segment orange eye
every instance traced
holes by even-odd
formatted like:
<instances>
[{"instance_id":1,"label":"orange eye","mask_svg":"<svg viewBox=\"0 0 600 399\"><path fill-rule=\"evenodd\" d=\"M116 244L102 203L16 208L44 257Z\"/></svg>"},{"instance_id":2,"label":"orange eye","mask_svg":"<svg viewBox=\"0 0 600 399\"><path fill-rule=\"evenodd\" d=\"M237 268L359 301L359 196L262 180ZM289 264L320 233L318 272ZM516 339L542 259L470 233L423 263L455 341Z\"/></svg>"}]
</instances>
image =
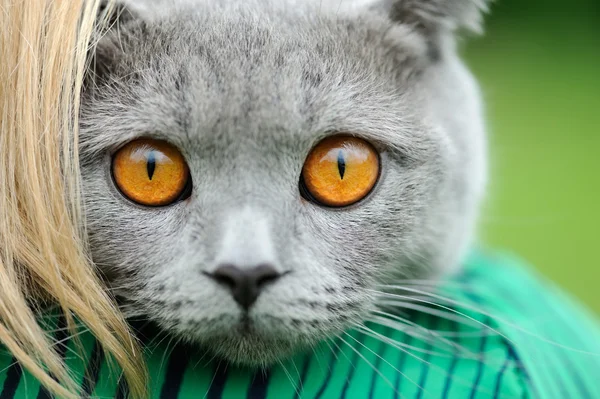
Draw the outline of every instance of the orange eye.
<instances>
[{"instance_id":1,"label":"orange eye","mask_svg":"<svg viewBox=\"0 0 600 399\"><path fill-rule=\"evenodd\" d=\"M324 205L334 207L341 207L350 205L359 201L368 195L375 185L379 175L379 157L372 145L361 139L348 136L333 136L323 140L311 151L305 162L302 173L304 186L308 192L315 200Z\"/></svg>"},{"instance_id":2,"label":"orange eye","mask_svg":"<svg viewBox=\"0 0 600 399\"><path fill-rule=\"evenodd\" d=\"M115 183L123 194L133 201L146 206L164 206L172 203L181 197L190 185L188 167L181 153L173 146L163 141L148 139L141 139L130 142L118 151L113 158L112 170Z\"/></svg>"}]
</instances>

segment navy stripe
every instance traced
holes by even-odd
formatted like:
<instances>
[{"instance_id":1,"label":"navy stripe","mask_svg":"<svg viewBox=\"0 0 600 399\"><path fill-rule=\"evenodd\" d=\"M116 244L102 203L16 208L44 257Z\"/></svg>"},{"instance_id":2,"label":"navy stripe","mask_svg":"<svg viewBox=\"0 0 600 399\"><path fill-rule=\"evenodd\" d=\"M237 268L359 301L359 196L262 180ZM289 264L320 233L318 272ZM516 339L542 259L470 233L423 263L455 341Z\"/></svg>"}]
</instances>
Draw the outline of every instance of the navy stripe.
<instances>
[{"instance_id":1,"label":"navy stripe","mask_svg":"<svg viewBox=\"0 0 600 399\"><path fill-rule=\"evenodd\" d=\"M402 352L398 361L398 365L397 370L403 370L406 360L407 354L408 349L404 349L398 349L402 351ZM395 384L395 393L394 397L398 399L401 386L403 376L398 372ZM411 335L405 334L406 338L404 342L406 347L412 342L413 336Z\"/></svg>"},{"instance_id":2,"label":"navy stripe","mask_svg":"<svg viewBox=\"0 0 600 399\"><path fill-rule=\"evenodd\" d=\"M430 351L433 349L430 341L426 343L425 350L427 351L424 356L423 360L421 364L422 369L421 372L421 377L419 381L419 390L417 395L417 399L421 399L423 395L427 379L430 366L429 362L431 355ZM434 330L437 328L440 318L433 316L430 324L428 324L428 329ZM427 319L431 317L428 315L424 314Z\"/></svg>"},{"instance_id":3,"label":"navy stripe","mask_svg":"<svg viewBox=\"0 0 600 399\"><path fill-rule=\"evenodd\" d=\"M386 344L383 340L380 340L379 348L375 351L379 355L376 359L374 364L371 382L369 392L369 399L374 399L374 394L376 383L377 378L381 376L377 372L381 364L383 354L385 350ZM391 329L389 327L385 327L383 334L381 334L388 338Z\"/></svg>"},{"instance_id":4,"label":"navy stripe","mask_svg":"<svg viewBox=\"0 0 600 399\"><path fill-rule=\"evenodd\" d=\"M539 392L539 388L537 385L531 384L531 379L512 343L504 338L503 339L507 349L510 353L512 358L517 362L517 367L521 370L524 380L520 379L519 380L523 388L523 393L526 397L529 388L523 384L527 381L532 389L540 396ZM471 291L466 291L463 293L481 307L481 308L485 310L484 299L477 294ZM464 274L463 283L477 277L477 273L472 269L468 275ZM503 296L507 299L512 299L513 295L509 294L509 292L501 289ZM560 387L563 393L567 393L565 388L562 384ZM522 308L521 303L516 303L517 308Z\"/></svg>"},{"instance_id":5,"label":"navy stripe","mask_svg":"<svg viewBox=\"0 0 600 399\"><path fill-rule=\"evenodd\" d=\"M504 363L497 376L495 385L494 394L493 398L496 399L500 397L503 377L508 367L508 366L512 360L511 353L511 351L507 351L506 358L506 359Z\"/></svg>"},{"instance_id":6,"label":"navy stripe","mask_svg":"<svg viewBox=\"0 0 600 399\"><path fill-rule=\"evenodd\" d=\"M556 375L556 380L561 386L561 390L566 391L566 389L563 384L559 383L563 381L562 377L565 371L569 375L579 390L577 397L586 398L592 398L593 396L590 392L578 373L574 371L575 367L572 363L572 359L568 356L566 356L563 349L559 349L554 351L556 352L560 358L561 364L561 372ZM534 314L538 314L541 309L534 309L530 307L531 303L528 301L520 301L516 300L515 296L510 294L504 287L497 285L495 286L501 294L506 296L506 299L510 301L519 308L532 310ZM543 295L538 295L547 310L551 310L553 306L546 301L546 296L542 294ZM573 334L570 321L566 321L565 323L557 323L558 325L562 325ZM558 316L555 312L554 314Z\"/></svg>"},{"instance_id":7,"label":"navy stripe","mask_svg":"<svg viewBox=\"0 0 600 399\"><path fill-rule=\"evenodd\" d=\"M12 357L10 365L6 373L6 379L4 382L2 391L0 394L0 399L13 399L15 395L21 379L22 378L23 370L16 358Z\"/></svg>"},{"instance_id":8,"label":"navy stripe","mask_svg":"<svg viewBox=\"0 0 600 399\"><path fill-rule=\"evenodd\" d=\"M101 366L104 360L104 352L100 343L98 340L95 340L91 355L85 373L85 377L83 383L83 394L86 396L90 396L93 392L97 384L99 377Z\"/></svg>"},{"instance_id":9,"label":"navy stripe","mask_svg":"<svg viewBox=\"0 0 600 399\"><path fill-rule=\"evenodd\" d=\"M474 381L471 392L470 399L474 399L475 396L480 384L483 373L484 366L485 348L487 342L488 336L488 329L484 329L484 334L480 341L478 368L475 380ZM483 323L485 326L489 326L491 322L488 316Z\"/></svg>"},{"instance_id":10,"label":"navy stripe","mask_svg":"<svg viewBox=\"0 0 600 399\"><path fill-rule=\"evenodd\" d=\"M151 337L155 338L161 334L161 330L156 327L152 322L145 320L135 320L129 319L128 323L131 328L133 332L140 342L144 347L148 346L152 341Z\"/></svg>"},{"instance_id":11,"label":"navy stripe","mask_svg":"<svg viewBox=\"0 0 600 399\"><path fill-rule=\"evenodd\" d=\"M351 364L351 368L347 376L342 392L341 399L345 399L350 385L356 370L356 365L358 361L360 349L363 345L354 345L353 343L353 347L357 350L353 351L350 366ZM364 334L360 334L357 339L361 344L363 343L365 336ZM358 346L358 348L355 347Z\"/></svg>"},{"instance_id":12,"label":"navy stripe","mask_svg":"<svg viewBox=\"0 0 600 399\"><path fill-rule=\"evenodd\" d=\"M128 323L139 341L141 346L147 351L152 340L150 337L158 337L161 331L151 323L146 320L139 320L129 319ZM129 388L126 380L122 372L119 378L117 388L115 395L115 399L127 399L129 395ZM148 353L152 353L151 349Z\"/></svg>"},{"instance_id":13,"label":"navy stripe","mask_svg":"<svg viewBox=\"0 0 600 399\"><path fill-rule=\"evenodd\" d=\"M304 384L310 368L311 356L312 355L308 354L305 357L304 363L302 369L299 381L298 388L295 392L294 397L294 399L299 399L302 392L303 392L304 388Z\"/></svg>"},{"instance_id":14,"label":"navy stripe","mask_svg":"<svg viewBox=\"0 0 600 399\"><path fill-rule=\"evenodd\" d=\"M37 399L52 399L53 397L49 391L43 386L40 386L40 390L39 388Z\"/></svg>"},{"instance_id":15,"label":"navy stripe","mask_svg":"<svg viewBox=\"0 0 600 399\"><path fill-rule=\"evenodd\" d=\"M247 395L247 399L262 399L266 398L269 381L271 374L271 370L260 370L256 372L248 389Z\"/></svg>"},{"instance_id":16,"label":"navy stripe","mask_svg":"<svg viewBox=\"0 0 600 399\"><path fill-rule=\"evenodd\" d=\"M121 374L117 388L115 399L124 399L128 398L129 394L129 389L125 378L123 374Z\"/></svg>"},{"instance_id":17,"label":"navy stripe","mask_svg":"<svg viewBox=\"0 0 600 399\"><path fill-rule=\"evenodd\" d=\"M337 362L337 357L339 353L340 349L340 342L338 338L335 343L335 347L332 351L331 357L329 363L328 371L324 380L322 384L315 397L315 399L321 398L325 391L333 374L333 370Z\"/></svg>"},{"instance_id":18,"label":"navy stripe","mask_svg":"<svg viewBox=\"0 0 600 399\"><path fill-rule=\"evenodd\" d=\"M57 326L57 331L54 339L56 343L57 348L56 352L64 362L69 343L70 341L70 332L67 328L67 322L65 317L61 314L58 319ZM52 394L43 386L41 386L38 392L37 399L49 399L53 398Z\"/></svg>"},{"instance_id":19,"label":"navy stripe","mask_svg":"<svg viewBox=\"0 0 600 399\"><path fill-rule=\"evenodd\" d=\"M522 390L522 398L525 398L529 396L528 392L528 386L531 386L531 381L529 375L525 372L524 367L519 358L513 347L509 346L508 348L509 354L512 360L516 362L515 368L519 369L523 374L523 378L519 380ZM536 392L538 392L537 387L535 387ZM538 395L539 397L539 392Z\"/></svg>"},{"instance_id":20,"label":"navy stripe","mask_svg":"<svg viewBox=\"0 0 600 399\"><path fill-rule=\"evenodd\" d=\"M213 375L209 389L206 395L207 399L221 399L225 386L228 376L228 365L225 363L219 362L216 366L213 372Z\"/></svg>"},{"instance_id":21,"label":"navy stripe","mask_svg":"<svg viewBox=\"0 0 600 399\"><path fill-rule=\"evenodd\" d=\"M458 362L459 358L456 347L454 347L452 360L449 369L447 370L447 374L443 392L442 399L448 399L453 377L454 379L454 371ZM459 331L458 324L455 320L451 320L451 324L450 331ZM460 345L460 337L458 337L458 342Z\"/></svg>"},{"instance_id":22,"label":"navy stripe","mask_svg":"<svg viewBox=\"0 0 600 399\"><path fill-rule=\"evenodd\" d=\"M184 345L177 345L171 353L165 376L164 383L161 390L160 397L162 399L177 399L183 380L184 374L189 361L188 352Z\"/></svg>"}]
</instances>

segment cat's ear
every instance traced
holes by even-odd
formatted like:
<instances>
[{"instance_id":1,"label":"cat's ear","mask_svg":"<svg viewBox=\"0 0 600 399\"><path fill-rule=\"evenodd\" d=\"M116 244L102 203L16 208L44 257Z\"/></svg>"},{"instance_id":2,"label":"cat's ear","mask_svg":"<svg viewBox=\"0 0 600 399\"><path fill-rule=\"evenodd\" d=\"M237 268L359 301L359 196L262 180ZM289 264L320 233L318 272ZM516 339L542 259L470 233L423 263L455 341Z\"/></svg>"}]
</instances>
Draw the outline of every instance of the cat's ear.
<instances>
[{"instance_id":1,"label":"cat's ear","mask_svg":"<svg viewBox=\"0 0 600 399\"><path fill-rule=\"evenodd\" d=\"M482 32L483 14L488 11L489 7L493 0L363 0L371 9L386 12L393 21L408 26L423 36L427 42L434 46L441 45L440 41L445 38L454 36L459 31L465 31L478 34Z\"/></svg>"},{"instance_id":2,"label":"cat's ear","mask_svg":"<svg viewBox=\"0 0 600 399\"><path fill-rule=\"evenodd\" d=\"M482 29L483 13L488 11L491 0L385 0L389 9L390 17L396 21L413 25L419 30L426 34L430 34L442 31L451 32L464 29L474 33L481 33Z\"/></svg>"},{"instance_id":3,"label":"cat's ear","mask_svg":"<svg viewBox=\"0 0 600 399\"><path fill-rule=\"evenodd\" d=\"M392 20L411 25L423 33L428 35L441 32L453 32L463 29L475 33L481 33L482 29L483 14L488 11L490 3L494 0L367 0L371 8L378 8L386 10Z\"/></svg>"},{"instance_id":4,"label":"cat's ear","mask_svg":"<svg viewBox=\"0 0 600 399\"><path fill-rule=\"evenodd\" d=\"M98 23L102 23L110 29L114 28L117 25L122 25L139 18L138 13L132 10L131 7L122 2L106 0L102 0L99 5L97 19Z\"/></svg>"},{"instance_id":5,"label":"cat's ear","mask_svg":"<svg viewBox=\"0 0 600 399\"><path fill-rule=\"evenodd\" d=\"M116 1L104 0L100 2L96 19L95 31L88 56L89 63L88 70L84 84L84 88L94 84L97 84L106 79L108 76L118 74L118 70L126 50L123 45L122 34L133 26L138 26L142 23L142 19L138 12L122 1Z\"/></svg>"}]
</instances>

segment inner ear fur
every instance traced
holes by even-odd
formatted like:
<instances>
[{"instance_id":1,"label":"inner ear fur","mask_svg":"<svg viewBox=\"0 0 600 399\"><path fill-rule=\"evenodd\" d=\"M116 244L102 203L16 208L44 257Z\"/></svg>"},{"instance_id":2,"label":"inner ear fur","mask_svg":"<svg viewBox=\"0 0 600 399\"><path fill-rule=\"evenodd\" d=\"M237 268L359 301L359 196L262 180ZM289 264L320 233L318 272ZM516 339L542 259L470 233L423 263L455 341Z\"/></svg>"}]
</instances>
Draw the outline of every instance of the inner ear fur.
<instances>
[{"instance_id":1,"label":"inner ear fur","mask_svg":"<svg viewBox=\"0 0 600 399\"><path fill-rule=\"evenodd\" d=\"M96 21L95 32L93 36L92 45L88 54L88 69L84 83L84 90L95 84L107 79L108 76L116 73L119 65L124 54L123 42L119 37L121 31L126 30L128 26L142 22L140 16L134 11L129 8L125 3L105 0L100 3Z\"/></svg>"},{"instance_id":2,"label":"inner ear fur","mask_svg":"<svg viewBox=\"0 0 600 399\"><path fill-rule=\"evenodd\" d=\"M483 14L488 11L491 0L384 0L384 4L387 8L391 19L395 21L411 25L424 34L428 35L441 32L441 31L452 32L459 30L465 30L475 33L482 33Z\"/></svg>"},{"instance_id":3,"label":"inner ear fur","mask_svg":"<svg viewBox=\"0 0 600 399\"><path fill-rule=\"evenodd\" d=\"M444 44L455 37L457 33L464 31L476 34L482 33L483 15L488 11L492 0L375 0L371 8L385 11L391 20L408 27L422 36L429 46L428 52L433 60L441 56Z\"/></svg>"}]
</instances>

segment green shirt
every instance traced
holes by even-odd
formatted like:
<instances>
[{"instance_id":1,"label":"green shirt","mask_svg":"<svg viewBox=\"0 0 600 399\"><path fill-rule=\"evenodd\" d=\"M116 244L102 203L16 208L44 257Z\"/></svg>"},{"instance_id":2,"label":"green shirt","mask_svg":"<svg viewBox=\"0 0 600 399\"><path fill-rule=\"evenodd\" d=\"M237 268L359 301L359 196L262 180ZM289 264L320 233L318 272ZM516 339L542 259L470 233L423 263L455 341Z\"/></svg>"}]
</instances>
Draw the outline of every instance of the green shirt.
<instances>
[{"instance_id":1,"label":"green shirt","mask_svg":"<svg viewBox=\"0 0 600 399\"><path fill-rule=\"evenodd\" d=\"M307 398L387 398L515 398L600 399L600 328L597 320L587 310L533 272L519 260L508 255L475 252L466 263L463 271L433 293L406 304L400 315L403 324L380 315L381 324L367 323L362 331L353 330L319 346L309 353L300 354L268 370L248 370L220 363L198 349L181 345L168 345L170 340L143 326L137 326L146 348L153 398L251 398L284 399ZM60 329L55 339L67 343L60 347L68 365L79 379L86 396L102 398L125 398L126 386L119 379L119 373L105 362L101 348L90 334L81 335L85 354L81 355ZM49 394L18 365L9 353L0 350L0 399L47 398ZM59 327L63 321L57 317Z\"/></svg>"}]
</instances>

